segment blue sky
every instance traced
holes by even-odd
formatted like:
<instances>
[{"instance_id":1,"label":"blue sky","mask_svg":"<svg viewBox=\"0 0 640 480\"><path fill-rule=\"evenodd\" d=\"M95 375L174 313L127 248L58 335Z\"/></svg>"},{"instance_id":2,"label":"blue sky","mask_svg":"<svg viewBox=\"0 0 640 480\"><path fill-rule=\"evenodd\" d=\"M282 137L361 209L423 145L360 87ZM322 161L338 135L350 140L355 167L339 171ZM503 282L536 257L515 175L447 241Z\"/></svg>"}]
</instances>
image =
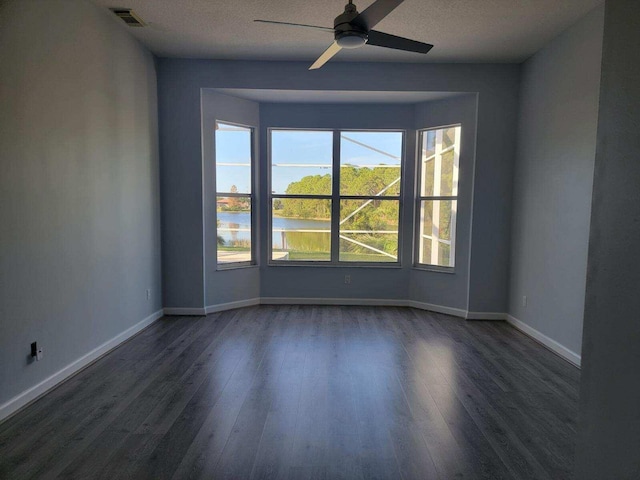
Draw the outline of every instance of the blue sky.
<instances>
[{"instance_id":1,"label":"blue sky","mask_svg":"<svg viewBox=\"0 0 640 480\"><path fill-rule=\"evenodd\" d=\"M331 173L332 151L332 131L308 131L274 130L272 134L272 188L275 193L284 193L289 183L296 181L307 175L324 175ZM232 185L236 186L239 192L250 193L250 131L246 129L228 131L223 129L216 131L217 191L229 191ZM402 132L350 132L344 131L342 135L399 158L402 152ZM369 165L390 164L399 165L400 161L341 138L341 164ZM230 166L220 165L219 163L235 164ZM290 166L291 164L302 165L297 167Z\"/></svg>"}]
</instances>

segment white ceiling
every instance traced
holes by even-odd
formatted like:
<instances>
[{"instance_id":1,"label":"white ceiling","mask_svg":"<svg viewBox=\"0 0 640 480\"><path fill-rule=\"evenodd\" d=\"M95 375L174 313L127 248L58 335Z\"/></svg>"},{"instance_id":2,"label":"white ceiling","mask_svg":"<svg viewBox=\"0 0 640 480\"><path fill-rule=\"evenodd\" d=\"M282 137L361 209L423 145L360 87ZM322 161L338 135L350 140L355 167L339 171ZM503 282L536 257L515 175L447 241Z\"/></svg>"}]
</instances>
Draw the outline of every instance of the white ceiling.
<instances>
[{"instance_id":1,"label":"white ceiling","mask_svg":"<svg viewBox=\"0 0 640 480\"><path fill-rule=\"evenodd\" d=\"M150 26L143 28L125 27L154 53L162 57L263 60L299 60L313 62L333 40L331 33L318 30L253 23L253 18L311 24L332 27L334 18L343 11L345 0L90 0L101 7L132 7ZM366 45L356 50L343 50L332 61L463 62L521 62L537 51L553 38L599 4L603 0L406 0L377 26L376 30L434 44L435 48L426 56ZM355 0L359 11L363 11L373 0Z\"/></svg>"}]
</instances>

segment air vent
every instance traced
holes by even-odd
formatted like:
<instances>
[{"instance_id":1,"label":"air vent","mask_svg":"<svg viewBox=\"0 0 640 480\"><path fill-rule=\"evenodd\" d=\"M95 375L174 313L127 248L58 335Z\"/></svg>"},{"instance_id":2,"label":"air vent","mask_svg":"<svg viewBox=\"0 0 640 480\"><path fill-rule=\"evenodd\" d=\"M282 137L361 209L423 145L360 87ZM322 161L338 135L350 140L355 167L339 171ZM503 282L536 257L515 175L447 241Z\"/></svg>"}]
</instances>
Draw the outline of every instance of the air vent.
<instances>
[{"instance_id":1,"label":"air vent","mask_svg":"<svg viewBox=\"0 0 640 480\"><path fill-rule=\"evenodd\" d=\"M110 10L116 15L124 21L128 26L133 27L143 27L146 25L142 20L132 9L122 8L111 8Z\"/></svg>"}]
</instances>

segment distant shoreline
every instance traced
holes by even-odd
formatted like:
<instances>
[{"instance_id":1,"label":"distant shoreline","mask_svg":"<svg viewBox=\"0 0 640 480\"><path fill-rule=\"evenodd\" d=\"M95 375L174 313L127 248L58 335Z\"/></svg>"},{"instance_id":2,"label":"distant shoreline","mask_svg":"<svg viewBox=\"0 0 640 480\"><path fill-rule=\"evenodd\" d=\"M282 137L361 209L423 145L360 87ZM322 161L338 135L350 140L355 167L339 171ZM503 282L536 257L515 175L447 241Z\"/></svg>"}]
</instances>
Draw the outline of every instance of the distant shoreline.
<instances>
[{"instance_id":1,"label":"distant shoreline","mask_svg":"<svg viewBox=\"0 0 640 480\"><path fill-rule=\"evenodd\" d=\"M304 221L307 220L320 221L329 222L332 220L329 218L317 218L311 217L307 218L303 217L297 217L285 216L273 213L272 216L278 218L288 219L295 220L300 220Z\"/></svg>"},{"instance_id":2,"label":"distant shoreline","mask_svg":"<svg viewBox=\"0 0 640 480\"><path fill-rule=\"evenodd\" d=\"M309 217L311 218L300 217L286 216L275 213L271 215L276 218L306 221L304 220L318 221L329 222L332 220L329 218L321 218ZM250 214L252 210L216 210L217 213L240 214Z\"/></svg>"}]
</instances>

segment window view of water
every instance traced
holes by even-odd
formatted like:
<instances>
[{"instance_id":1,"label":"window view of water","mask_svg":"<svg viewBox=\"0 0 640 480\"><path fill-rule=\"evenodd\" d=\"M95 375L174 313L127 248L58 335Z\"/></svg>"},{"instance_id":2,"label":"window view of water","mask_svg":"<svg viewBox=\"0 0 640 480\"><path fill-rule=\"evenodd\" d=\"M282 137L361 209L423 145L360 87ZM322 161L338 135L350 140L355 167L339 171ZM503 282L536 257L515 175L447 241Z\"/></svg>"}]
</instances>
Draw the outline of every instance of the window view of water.
<instances>
[{"instance_id":1,"label":"window view of water","mask_svg":"<svg viewBox=\"0 0 640 480\"><path fill-rule=\"evenodd\" d=\"M333 162L335 131L277 130L271 132L272 147L271 166L271 214L269 259L278 261L381 262L398 262L399 201L401 180L402 132L372 132L349 131L340 132L340 166L334 168ZM257 253L251 244L251 213L253 200L249 188L237 186L250 177L246 173L252 162L232 148L225 149L223 139L241 133L249 139L247 128L220 124L216 132L217 238L218 263L250 262ZM336 244L332 252L331 216L337 213L332 208L339 203L339 218L334 223ZM340 178L340 188L334 188L332 183L336 175Z\"/></svg>"},{"instance_id":2,"label":"window view of water","mask_svg":"<svg viewBox=\"0 0 640 480\"><path fill-rule=\"evenodd\" d=\"M325 252L330 255L330 220L316 220L280 217L273 216L272 225L272 243L275 259L281 258L276 252L287 250L293 246L306 245L305 250L315 252ZM219 244L222 248L249 244L251 240L251 212L242 211L238 212L217 211ZM323 254L317 260L323 260ZM234 255L234 261L239 261Z\"/></svg>"}]
</instances>

